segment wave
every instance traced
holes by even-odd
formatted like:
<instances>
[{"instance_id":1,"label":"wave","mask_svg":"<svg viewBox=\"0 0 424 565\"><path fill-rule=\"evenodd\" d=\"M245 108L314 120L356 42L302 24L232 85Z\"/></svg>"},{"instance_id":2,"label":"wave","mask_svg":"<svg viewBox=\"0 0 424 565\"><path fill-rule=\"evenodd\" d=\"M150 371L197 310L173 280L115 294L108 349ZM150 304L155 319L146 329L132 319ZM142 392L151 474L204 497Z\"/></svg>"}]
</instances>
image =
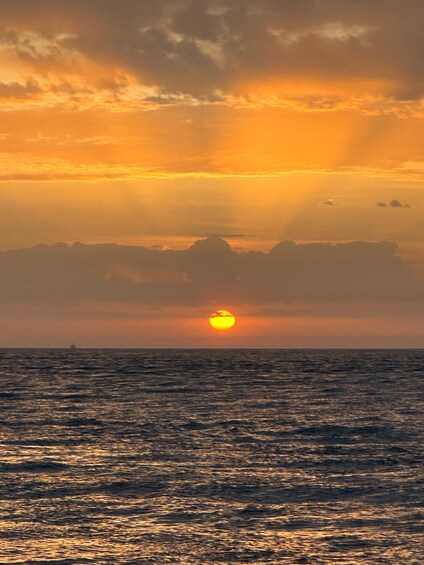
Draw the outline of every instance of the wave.
<instances>
[{"instance_id":1,"label":"wave","mask_svg":"<svg viewBox=\"0 0 424 565\"><path fill-rule=\"evenodd\" d=\"M70 467L66 464L51 460L28 460L17 463L0 463L0 472L7 473L18 473L22 472L27 473L40 473L57 472L66 470Z\"/></svg>"}]
</instances>

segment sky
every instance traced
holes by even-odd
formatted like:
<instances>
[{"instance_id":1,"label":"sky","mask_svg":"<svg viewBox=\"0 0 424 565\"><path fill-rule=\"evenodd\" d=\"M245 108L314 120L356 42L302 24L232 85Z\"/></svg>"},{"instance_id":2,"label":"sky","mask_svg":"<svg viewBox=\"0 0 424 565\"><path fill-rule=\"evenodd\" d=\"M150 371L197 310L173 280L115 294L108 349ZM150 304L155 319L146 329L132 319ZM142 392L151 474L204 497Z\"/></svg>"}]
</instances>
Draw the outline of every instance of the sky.
<instances>
[{"instance_id":1,"label":"sky","mask_svg":"<svg viewBox=\"0 0 424 565\"><path fill-rule=\"evenodd\" d=\"M424 3L420 0L89 0L0 0L0 346L66 347L73 342L82 347L424 347ZM226 334L210 329L208 315L221 307L237 316L236 326Z\"/></svg>"}]
</instances>

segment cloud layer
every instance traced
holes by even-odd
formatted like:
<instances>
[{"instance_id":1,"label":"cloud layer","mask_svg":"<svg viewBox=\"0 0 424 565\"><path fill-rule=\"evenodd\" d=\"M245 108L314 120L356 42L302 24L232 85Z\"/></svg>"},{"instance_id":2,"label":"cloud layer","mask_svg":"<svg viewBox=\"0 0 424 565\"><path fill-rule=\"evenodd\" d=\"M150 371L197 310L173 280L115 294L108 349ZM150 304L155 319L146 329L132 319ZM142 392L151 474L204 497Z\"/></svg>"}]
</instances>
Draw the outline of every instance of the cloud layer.
<instances>
[{"instance_id":1,"label":"cloud layer","mask_svg":"<svg viewBox=\"0 0 424 565\"><path fill-rule=\"evenodd\" d=\"M268 253L259 252L237 253L221 238L211 237L197 242L186 250L159 250L142 247L107 244L101 245L65 244L41 245L28 249L0 253L0 301L9 304L40 304L53 305L83 302L131 302L154 306L197 306L213 304L246 304L258 306L276 303L300 302L309 304L359 302L369 301L383 303L420 301L424 296L424 284L407 267L406 263L396 256L396 245L388 243L357 242L338 244L299 244L289 241L281 242Z\"/></svg>"},{"instance_id":2,"label":"cloud layer","mask_svg":"<svg viewBox=\"0 0 424 565\"><path fill-rule=\"evenodd\" d=\"M360 98L370 112L381 97L399 102L419 100L423 95L424 73L421 54L424 50L424 4L418 0L356 0L302 0L207 0L157 0L153 2L98 0L87 2L80 0L0 0L0 47L5 61L18 77L0 85L0 97L17 102L43 98L53 103L63 100L96 104L117 103L156 105L179 103L234 103L236 98L255 106L258 96L270 104L281 103L281 99L312 109L324 109L344 102L347 93L351 99ZM346 79L350 85L346 93Z\"/></svg>"},{"instance_id":3,"label":"cloud layer","mask_svg":"<svg viewBox=\"0 0 424 565\"><path fill-rule=\"evenodd\" d=\"M0 0L0 111L0 181L138 179L183 175L266 176L297 172L333 172L422 180L423 159L424 71L422 63L424 4L417 0L225 0L89 0Z\"/></svg>"}]
</instances>

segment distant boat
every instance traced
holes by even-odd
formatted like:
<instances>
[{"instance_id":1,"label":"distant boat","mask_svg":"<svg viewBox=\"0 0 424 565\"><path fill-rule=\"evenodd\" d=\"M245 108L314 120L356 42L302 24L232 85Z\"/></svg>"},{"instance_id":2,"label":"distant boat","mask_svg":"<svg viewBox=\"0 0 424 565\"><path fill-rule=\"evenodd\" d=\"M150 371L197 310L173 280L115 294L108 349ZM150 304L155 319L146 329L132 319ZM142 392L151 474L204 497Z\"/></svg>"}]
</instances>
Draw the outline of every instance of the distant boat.
<instances>
[{"instance_id":1,"label":"distant boat","mask_svg":"<svg viewBox=\"0 0 424 565\"><path fill-rule=\"evenodd\" d=\"M69 348L69 349L73 351L77 349L77 346L73 343L72 343Z\"/></svg>"}]
</instances>

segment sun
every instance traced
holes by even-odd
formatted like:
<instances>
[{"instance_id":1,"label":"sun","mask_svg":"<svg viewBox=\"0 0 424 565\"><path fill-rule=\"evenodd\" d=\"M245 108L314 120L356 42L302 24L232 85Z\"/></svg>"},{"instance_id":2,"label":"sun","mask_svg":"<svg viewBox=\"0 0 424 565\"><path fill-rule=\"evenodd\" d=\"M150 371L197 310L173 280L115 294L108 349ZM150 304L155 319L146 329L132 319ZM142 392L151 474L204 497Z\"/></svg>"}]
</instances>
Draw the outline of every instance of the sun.
<instances>
[{"instance_id":1,"label":"sun","mask_svg":"<svg viewBox=\"0 0 424 565\"><path fill-rule=\"evenodd\" d=\"M236 318L231 312L224 310L218 310L212 314L209 318L209 322L213 329L220 331L225 331L230 329L234 326L236 322Z\"/></svg>"}]
</instances>

